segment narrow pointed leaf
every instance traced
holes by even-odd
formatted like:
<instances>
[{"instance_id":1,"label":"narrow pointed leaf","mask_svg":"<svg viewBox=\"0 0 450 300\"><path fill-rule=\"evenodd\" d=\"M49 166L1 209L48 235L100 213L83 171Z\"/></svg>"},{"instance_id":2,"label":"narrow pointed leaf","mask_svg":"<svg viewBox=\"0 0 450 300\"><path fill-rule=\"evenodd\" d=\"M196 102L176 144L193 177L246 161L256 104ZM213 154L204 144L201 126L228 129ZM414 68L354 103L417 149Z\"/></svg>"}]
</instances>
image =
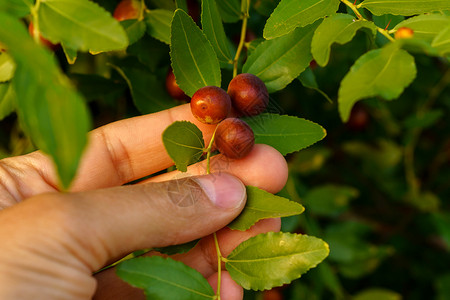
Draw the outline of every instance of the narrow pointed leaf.
<instances>
[{"instance_id":1,"label":"narrow pointed leaf","mask_svg":"<svg viewBox=\"0 0 450 300\"><path fill-rule=\"evenodd\" d=\"M76 50L84 51L99 52L124 49L128 44L128 38L122 26L105 10L94 2L87 0L41 0L38 13L39 27L44 37L55 43L63 43L67 47Z\"/></svg>"},{"instance_id":2,"label":"narrow pointed leaf","mask_svg":"<svg viewBox=\"0 0 450 300\"><path fill-rule=\"evenodd\" d=\"M237 0L220 0L216 2L221 16L223 21L229 23L233 23L239 21L241 17L241 1ZM208 0L204 0L202 1L206 1Z\"/></svg>"},{"instance_id":3,"label":"narrow pointed leaf","mask_svg":"<svg viewBox=\"0 0 450 300\"><path fill-rule=\"evenodd\" d=\"M251 73L259 77L266 85L269 92L273 92L283 89L303 71L308 67L312 59L311 50L311 42L314 32L319 23L315 23L302 28L298 28L286 35L272 40L265 41L258 45L249 57L243 67L243 72L247 73Z\"/></svg>"},{"instance_id":4,"label":"narrow pointed leaf","mask_svg":"<svg viewBox=\"0 0 450 300\"><path fill-rule=\"evenodd\" d=\"M397 30L402 27L407 27L413 30L414 34L413 33L414 38L426 40L431 42L442 29L446 27L450 24L450 17L442 15L436 14L427 14L409 18L401 22L394 27L394 30Z\"/></svg>"},{"instance_id":5,"label":"narrow pointed leaf","mask_svg":"<svg viewBox=\"0 0 450 300\"><path fill-rule=\"evenodd\" d=\"M310 269L315 267L329 255L329 247L325 242L317 238L305 235L277 232L270 232L265 234L260 234L242 243L232 251L232 252L227 258L226 267L232 278L240 285L246 289L259 290L269 289L289 283L293 280L299 278Z\"/></svg>"},{"instance_id":6,"label":"narrow pointed leaf","mask_svg":"<svg viewBox=\"0 0 450 300\"><path fill-rule=\"evenodd\" d=\"M233 222L228 225L228 227L234 230L239 230L243 231L248 229L258 221L262 219L299 215L304 211L304 207L298 203L275 195L255 187L249 186L246 187L247 193L247 200L245 208L237 218Z\"/></svg>"},{"instance_id":7,"label":"narrow pointed leaf","mask_svg":"<svg viewBox=\"0 0 450 300\"><path fill-rule=\"evenodd\" d=\"M214 292L206 279L197 271L187 266L181 262L168 258L154 256L152 257L140 257L124 261L117 266L117 274L119 277L133 286L144 290L147 299L175 299L179 300L212 299L214 296Z\"/></svg>"},{"instance_id":8,"label":"narrow pointed leaf","mask_svg":"<svg viewBox=\"0 0 450 300\"><path fill-rule=\"evenodd\" d=\"M321 66L327 66L329 59L331 46L335 43L344 44L352 40L358 30L362 28L365 28L369 30L373 36L375 36L377 29L373 22L362 20L356 20L353 16L346 14L336 14L324 20L316 30L312 40L311 47L312 54L317 63Z\"/></svg>"},{"instance_id":9,"label":"narrow pointed leaf","mask_svg":"<svg viewBox=\"0 0 450 300\"><path fill-rule=\"evenodd\" d=\"M416 75L416 70L414 58L404 50L398 48L394 46L369 51L358 59L344 78L341 83L338 95L338 102L341 119L345 122L347 121L354 103L362 99L370 97L379 96L387 100L396 99L413 80Z\"/></svg>"},{"instance_id":10,"label":"narrow pointed leaf","mask_svg":"<svg viewBox=\"0 0 450 300\"><path fill-rule=\"evenodd\" d=\"M305 26L313 23L317 20L329 15L333 14L337 11L340 1L338 0L281 0L280 2L266 23L263 35L265 39L271 39L282 36L291 32L296 28Z\"/></svg>"},{"instance_id":11,"label":"narrow pointed leaf","mask_svg":"<svg viewBox=\"0 0 450 300\"><path fill-rule=\"evenodd\" d=\"M187 171L187 166L198 161L202 155L205 146L202 132L198 128L197 126L192 123L185 121L176 121L168 127L166 129L163 133L162 138L166 151L175 163L178 170L185 172Z\"/></svg>"},{"instance_id":12,"label":"narrow pointed leaf","mask_svg":"<svg viewBox=\"0 0 450 300\"><path fill-rule=\"evenodd\" d=\"M177 82L182 90L190 97L200 88L206 86L221 86L221 72L219 62L212 46L202 31L197 26L192 19L181 9L176 10L172 21L171 30L171 58L173 71Z\"/></svg>"},{"instance_id":13,"label":"narrow pointed leaf","mask_svg":"<svg viewBox=\"0 0 450 300\"><path fill-rule=\"evenodd\" d=\"M87 108L80 94L78 94L65 75L61 73L55 58L44 48L36 44L32 39L21 22L0 12L0 39L7 47L17 66L12 84L14 89L18 115L24 127L25 132L30 136L36 146L53 158L63 186L67 188L76 172L79 161L87 140L87 132L90 126L90 120Z\"/></svg>"},{"instance_id":14,"label":"narrow pointed leaf","mask_svg":"<svg viewBox=\"0 0 450 300\"><path fill-rule=\"evenodd\" d=\"M151 10L145 17L145 21L147 25L147 33L151 36L169 45L170 45L170 28L172 20L173 15L173 11L166 10L162 9Z\"/></svg>"},{"instance_id":15,"label":"narrow pointed leaf","mask_svg":"<svg viewBox=\"0 0 450 300\"><path fill-rule=\"evenodd\" d=\"M265 113L251 118L245 118L245 120L253 130L255 135L255 142L270 145L279 151L283 155L297 151L307 147L321 140L326 136L326 132L324 128L317 124L307 120L291 116Z\"/></svg>"},{"instance_id":16,"label":"narrow pointed leaf","mask_svg":"<svg viewBox=\"0 0 450 300\"><path fill-rule=\"evenodd\" d=\"M219 61L227 63L232 62L233 58L231 56L227 39L217 6L215 0L203 0L202 3L202 13L201 18L203 31L213 47Z\"/></svg>"},{"instance_id":17,"label":"narrow pointed leaf","mask_svg":"<svg viewBox=\"0 0 450 300\"><path fill-rule=\"evenodd\" d=\"M390 14L395 15L402 15L407 16L424 13L430 13L430 12L446 10L450 9L450 1L446 0L428 0L424 1L420 0L364 0L359 6L367 9L371 12L376 15Z\"/></svg>"},{"instance_id":18,"label":"narrow pointed leaf","mask_svg":"<svg viewBox=\"0 0 450 300\"><path fill-rule=\"evenodd\" d=\"M64 53L66 57L67 62L70 64L74 64L77 58L77 51L73 49L67 47L63 44L62 43L62 48Z\"/></svg>"}]
</instances>

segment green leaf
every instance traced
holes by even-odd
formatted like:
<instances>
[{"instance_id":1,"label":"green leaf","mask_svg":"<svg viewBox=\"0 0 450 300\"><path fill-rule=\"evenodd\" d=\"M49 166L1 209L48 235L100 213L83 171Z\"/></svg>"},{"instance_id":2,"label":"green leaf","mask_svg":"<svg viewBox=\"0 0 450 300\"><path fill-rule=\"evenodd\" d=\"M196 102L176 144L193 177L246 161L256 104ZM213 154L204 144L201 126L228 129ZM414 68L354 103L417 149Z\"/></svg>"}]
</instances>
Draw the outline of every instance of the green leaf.
<instances>
[{"instance_id":1,"label":"green leaf","mask_svg":"<svg viewBox=\"0 0 450 300\"><path fill-rule=\"evenodd\" d=\"M94 2L87 0L41 0L38 13L38 18L39 28L43 36L54 43L62 43L67 47L71 49L83 51L99 52L124 49L128 44L128 38L122 26L105 10Z\"/></svg>"},{"instance_id":2,"label":"green leaf","mask_svg":"<svg viewBox=\"0 0 450 300\"><path fill-rule=\"evenodd\" d=\"M156 256L150 257L140 257L124 261L117 266L117 274L119 277L133 286L144 289L147 299L176 299L182 300L205 299L212 299L214 296L214 292L206 279L197 271L187 266L181 262L168 258L164 258Z\"/></svg>"},{"instance_id":3,"label":"green leaf","mask_svg":"<svg viewBox=\"0 0 450 300\"><path fill-rule=\"evenodd\" d=\"M437 49L439 53L443 56L447 56L450 55L450 24L440 32L433 40L431 46Z\"/></svg>"},{"instance_id":4,"label":"green leaf","mask_svg":"<svg viewBox=\"0 0 450 300\"><path fill-rule=\"evenodd\" d=\"M186 253L192 249L197 245L200 240L198 239L193 241L182 244L170 246L159 248L153 248L152 250L159 252L163 254L171 255L178 254Z\"/></svg>"},{"instance_id":5,"label":"green leaf","mask_svg":"<svg viewBox=\"0 0 450 300\"><path fill-rule=\"evenodd\" d=\"M450 9L450 2L447 0L429 0L425 1L419 0L364 0L358 7L366 8L375 15L379 15L388 14L409 16L412 15L444 10Z\"/></svg>"},{"instance_id":6,"label":"green leaf","mask_svg":"<svg viewBox=\"0 0 450 300\"><path fill-rule=\"evenodd\" d=\"M406 118L407 119L403 122L406 128L411 129L418 128L422 128L422 129L431 127L432 126L444 116L444 111L440 109L433 109L435 110L430 110L423 113L421 113L413 114Z\"/></svg>"},{"instance_id":7,"label":"green leaf","mask_svg":"<svg viewBox=\"0 0 450 300\"><path fill-rule=\"evenodd\" d=\"M170 45L170 36L171 30L170 28L172 20L173 15L173 11L166 10L162 9L149 10L151 11L145 16L145 21L147 25L147 33L151 36L169 45Z\"/></svg>"},{"instance_id":8,"label":"green leaf","mask_svg":"<svg viewBox=\"0 0 450 300\"><path fill-rule=\"evenodd\" d=\"M305 235L277 232L268 232L270 233L260 234L247 240L234 249L230 255L226 258L226 267L232 278L245 289L263 290L289 283L293 280L299 278L310 269L315 267L329 255L329 247L325 242L317 238Z\"/></svg>"},{"instance_id":9,"label":"green leaf","mask_svg":"<svg viewBox=\"0 0 450 300\"><path fill-rule=\"evenodd\" d=\"M16 17L21 18L29 14L34 4L34 0L2 0L4 1L0 1L0 11L6 13L11 16L15 16Z\"/></svg>"},{"instance_id":10,"label":"green leaf","mask_svg":"<svg viewBox=\"0 0 450 300\"><path fill-rule=\"evenodd\" d=\"M190 98L200 88L206 86L221 86L221 72L219 62L213 48L207 38L190 17L183 11L179 9L175 11L171 27L171 58L173 71L180 87Z\"/></svg>"},{"instance_id":11,"label":"green leaf","mask_svg":"<svg viewBox=\"0 0 450 300\"><path fill-rule=\"evenodd\" d=\"M228 227L234 230L239 230L243 231L248 229L258 221L262 219L291 216L301 214L305 209L298 203L294 202L282 197L277 196L256 187L248 186L246 187L247 193L247 200L245 208L235 220L228 225Z\"/></svg>"},{"instance_id":12,"label":"green leaf","mask_svg":"<svg viewBox=\"0 0 450 300\"><path fill-rule=\"evenodd\" d=\"M12 85L9 83L0 83L0 120L2 120L9 115L15 110L15 104L14 91Z\"/></svg>"},{"instance_id":13,"label":"green leaf","mask_svg":"<svg viewBox=\"0 0 450 300\"><path fill-rule=\"evenodd\" d=\"M329 96L319 88L319 87L314 74L311 68L307 68L302 72L298 78L298 79L304 87L312 89L316 91L322 95L328 102L333 103L333 102Z\"/></svg>"},{"instance_id":14,"label":"green leaf","mask_svg":"<svg viewBox=\"0 0 450 300\"><path fill-rule=\"evenodd\" d=\"M7 15L0 13L0 39L7 47L17 66L12 83L15 91L18 114L26 132L41 150L51 155L57 168L63 187L67 187L74 176L83 150L87 141L87 132L90 126L90 118L84 101L60 70L54 56L46 49L34 43L27 31L21 22Z\"/></svg>"},{"instance_id":15,"label":"green leaf","mask_svg":"<svg viewBox=\"0 0 450 300\"><path fill-rule=\"evenodd\" d=\"M291 116L265 113L254 117L244 119L254 131L256 143L268 144L278 150L283 155L297 151L307 147L321 140L326 136L326 132L324 128L317 124L307 120Z\"/></svg>"},{"instance_id":16,"label":"green leaf","mask_svg":"<svg viewBox=\"0 0 450 300\"><path fill-rule=\"evenodd\" d=\"M450 24L450 17L442 15L436 14L428 14L426 15L422 15L409 18L401 22L394 27L394 30L397 30L402 27L408 27L414 31L414 38L426 40L431 42L442 29L446 27Z\"/></svg>"},{"instance_id":17,"label":"green leaf","mask_svg":"<svg viewBox=\"0 0 450 300\"><path fill-rule=\"evenodd\" d=\"M358 30L362 28L370 29L369 30L372 36L375 36L377 29L373 22L371 22L364 20L355 20L355 18L347 14L336 14L324 20L316 30L312 40L311 47L312 54L317 63L321 66L327 66L329 59L331 46L335 43L344 44L352 40Z\"/></svg>"},{"instance_id":18,"label":"green leaf","mask_svg":"<svg viewBox=\"0 0 450 300\"><path fill-rule=\"evenodd\" d=\"M12 78L14 74L15 66L14 62L10 56L5 52L0 51L0 83L3 82L8 81Z\"/></svg>"},{"instance_id":19,"label":"green leaf","mask_svg":"<svg viewBox=\"0 0 450 300\"><path fill-rule=\"evenodd\" d=\"M188 8L187 1L185 0L175 0L176 7L177 9L181 9L185 11L186 12L188 12Z\"/></svg>"},{"instance_id":20,"label":"green leaf","mask_svg":"<svg viewBox=\"0 0 450 300\"><path fill-rule=\"evenodd\" d=\"M67 47L63 44L62 43L62 48L66 57L67 62L70 64L74 64L77 58L77 51L73 49Z\"/></svg>"},{"instance_id":21,"label":"green leaf","mask_svg":"<svg viewBox=\"0 0 450 300\"><path fill-rule=\"evenodd\" d=\"M168 127L166 129L163 133L162 137L165 148L167 152L174 162L178 170L183 172L187 172L187 166L198 161L203 154L205 145L202 132L198 128L196 125L187 121L176 121Z\"/></svg>"},{"instance_id":22,"label":"green leaf","mask_svg":"<svg viewBox=\"0 0 450 300\"><path fill-rule=\"evenodd\" d=\"M281 0L279 4L267 21L263 33L264 38L271 39L282 36L291 32L296 28L305 26L313 23L317 20L329 15L333 14L337 11L340 1L338 0Z\"/></svg>"},{"instance_id":23,"label":"green leaf","mask_svg":"<svg viewBox=\"0 0 450 300\"><path fill-rule=\"evenodd\" d=\"M129 45L133 44L143 37L146 31L147 27L145 23L145 22L135 19L131 19L129 20L125 20L121 22L121 24L126 32L129 41Z\"/></svg>"},{"instance_id":24,"label":"green leaf","mask_svg":"<svg viewBox=\"0 0 450 300\"><path fill-rule=\"evenodd\" d=\"M177 104L167 93L164 88L164 83L165 77L163 78L149 72L147 68L139 64L137 64L133 61L130 61L122 67L112 66L125 80L131 92L134 104L141 114L147 114L156 112L171 108Z\"/></svg>"},{"instance_id":25,"label":"green leaf","mask_svg":"<svg viewBox=\"0 0 450 300\"><path fill-rule=\"evenodd\" d=\"M233 23L239 21L241 17L241 1L237 0L220 0L216 2L216 3L223 21L229 23Z\"/></svg>"},{"instance_id":26,"label":"green leaf","mask_svg":"<svg viewBox=\"0 0 450 300\"><path fill-rule=\"evenodd\" d=\"M403 91L414 79L416 75L416 70L414 58L404 50L397 48L395 44L384 48L370 51L363 55L358 59L344 78L341 83L338 95L338 102L341 119L345 122L349 119L352 106L358 101L362 99L375 96L379 96L387 100L396 99Z\"/></svg>"},{"instance_id":27,"label":"green leaf","mask_svg":"<svg viewBox=\"0 0 450 300\"><path fill-rule=\"evenodd\" d=\"M202 12L201 16L202 28L204 33L210 42L213 47L219 61L227 63L232 63L233 59L230 53L229 47L227 39L217 6L215 0L210 0L208 1L202 1Z\"/></svg>"},{"instance_id":28,"label":"green leaf","mask_svg":"<svg viewBox=\"0 0 450 300\"><path fill-rule=\"evenodd\" d=\"M302 28L298 28L286 35L275 39L266 41L257 46L257 47L248 58L243 67L243 72L247 73L251 73L257 76L264 81L269 93L280 90L287 86L290 82L299 76L301 72L307 68L312 59L311 50L311 42L314 32L319 23L315 23Z\"/></svg>"},{"instance_id":29,"label":"green leaf","mask_svg":"<svg viewBox=\"0 0 450 300\"><path fill-rule=\"evenodd\" d=\"M367 289L361 292L360 292L351 299L355 300L401 300L403 297L399 294L393 291L385 289L375 288L370 288L372 289Z\"/></svg>"},{"instance_id":30,"label":"green leaf","mask_svg":"<svg viewBox=\"0 0 450 300\"><path fill-rule=\"evenodd\" d=\"M349 202L357 197L358 197L359 193L357 189L347 186L341 186L328 184L328 185L319 186L309 191L303 199L302 203L306 206L309 212L317 215L324 216L335 217L341 214L348 209Z\"/></svg>"},{"instance_id":31,"label":"green leaf","mask_svg":"<svg viewBox=\"0 0 450 300\"><path fill-rule=\"evenodd\" d=\"M173 12L176 8L176 5L174 1L162 0L150 0L155 6L162 9L169 10Z\"/></svg>"}]
</instances>

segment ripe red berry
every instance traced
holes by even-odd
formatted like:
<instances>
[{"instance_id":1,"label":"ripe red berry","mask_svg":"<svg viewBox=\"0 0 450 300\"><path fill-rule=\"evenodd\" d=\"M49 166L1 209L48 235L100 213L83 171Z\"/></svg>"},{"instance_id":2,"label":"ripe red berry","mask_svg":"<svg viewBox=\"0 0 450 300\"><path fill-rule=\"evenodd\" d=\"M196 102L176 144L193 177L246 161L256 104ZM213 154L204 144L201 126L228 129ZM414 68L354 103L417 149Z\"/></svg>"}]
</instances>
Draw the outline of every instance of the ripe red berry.
<instances>
[{"instance_id":1,"label":"ripe red berry","mask_svg":"<svg viewBox=\"0 0 450 300\"><path fill-rule=\"evenodd\" d=\"M395 33L395 38L398 39L412 38L414 34L414 32L411 28L405 27L400 27Z\"/></svg>"},{"instance_id":2,"label":"ripe red berry","mask_svg":"<svg viewBox=\"0 0 450 300\"><path fill-rule=\"evenodd\" d=\"M222 89L218 87L214 86L206 86L196 91L192 97L190 105L192 114L201 122L207 124L216 124L218 123L227 117L231 109L231 101L229 95Z\"/></svg>"},{"instance_id":3,"label":"ripe red berry","mask_svg":"<svg viewBox=\"0 0 450 300\"><path fill-rule=\"evenodd\" d=\"M235 118L227 118L218 125L216 130L215 137L215 145L218 150L225 156L233 159L237 159L245 157L252 149L254 145L255 141L254 134L252 130L248 124L242 120Z\"/></svg>"},{"instance_id":4,"label":"ripe red berry","mask_svg":"<svg viewBox=\"0 0 450 300\"><path fill-rule=\"evenodd\" d=\"M170 67L167 73L165 85L166 85L166 89L168 93L171 97L175 99L187 101L190 99L178 85L176 81L175 76L171 68Z\"/></svg>"},{"instance_id":5,"label":"ripe red berry","mask_svg":"<svg viewBox=\"0 0 450 300\"><path fill-rule=\"evenodd\" d=\"M40 43L50 49L50 50L55 51L58 49L59 45L60 44L54 44L48 40L43 37L40 33L36 33L37 34L39 35ZM34 37L35 34L35 29L33 24L34 23L30 22L28 28L29 32L32 37Z\"/></svg>"},{"instance_id":6,"label":"ripe red berry","mask_svg":"<svg viewBox=\"0 0 450 300\"><path fill-rule=\"evenodd\" d=\"M130 19L136 19L139 17L140 7L140 2L136 0L122 0L117 6L114 11L113 16L116 20L121 21L122 21Z\"/></svg>"},{"instance_id":7,"label":"ripe red berry","mask_svg":"<svg viewBox=\"0 0 450 300\"><path fill-rule=\"evenodd\" d=\"M267 89L263 81L253 74L245 73L238 75L231 80L228 87L228 91L234 107L238 112L244 115L249 116L257 115L263 112L268 104L269 100L269 97Z\"/></svg>"}]
</instances>

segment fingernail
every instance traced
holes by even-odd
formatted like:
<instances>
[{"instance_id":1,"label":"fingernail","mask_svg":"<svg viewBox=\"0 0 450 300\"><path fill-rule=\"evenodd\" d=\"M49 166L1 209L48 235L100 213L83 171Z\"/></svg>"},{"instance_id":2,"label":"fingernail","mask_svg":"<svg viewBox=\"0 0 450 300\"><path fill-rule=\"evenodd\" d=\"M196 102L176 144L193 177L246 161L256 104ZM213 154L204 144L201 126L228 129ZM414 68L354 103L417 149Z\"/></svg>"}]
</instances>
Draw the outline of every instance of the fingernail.
<instances>
[{"instance_id":1,"label":"fingernail","mask_svg":"<svg viewBox=\"0 0 450 300\"><path fill-rule=\"evenodd\" d=\"M198 182L208 196L212 203L216 206L227 209L233 209L239 207L246 198L246 191L245 187L242 182L235 177L229 174L225 173L221 173L219 174L213 174L197 177Z\"/></svg>"}]
</instances>

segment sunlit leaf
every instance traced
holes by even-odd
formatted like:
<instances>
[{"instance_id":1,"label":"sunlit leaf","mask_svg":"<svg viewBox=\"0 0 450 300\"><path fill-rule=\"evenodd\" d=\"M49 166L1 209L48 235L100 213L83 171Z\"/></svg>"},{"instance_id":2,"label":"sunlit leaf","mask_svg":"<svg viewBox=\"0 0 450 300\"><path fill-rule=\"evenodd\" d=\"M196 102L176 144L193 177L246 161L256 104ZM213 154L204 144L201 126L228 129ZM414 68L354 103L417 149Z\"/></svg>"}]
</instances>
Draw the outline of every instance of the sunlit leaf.
<instances>
[{"instance_id":1,"label":"sunlit leaf","mask_svg":"<svg viewBox=\"0 0 450 300\"><path fill-rule=\"evenodd\" d=\"M15 66L14 62L10 56L5 52L0 51L0 83L3 82L10 80L13 76L15 68Z\"/></svg>"},{"instance_id":2,"label":"sunlit leaf","mask_svg":"<svg viewBox=\"0 0 450 300\"><path fill-rule=\"evenodd\" d=\"M366 8L375 15L379 15L388 14L409 16L412 15L437 11L446 10L450 9L450 1L446 0L428 0L424 1L414 0L364 0L358 7Z\"/></svg>"},{"instance_id":3,"label":"sunlit leaf","mask_svg":"<svg viewBox=\"0 0 450 300\"><path fill-rule=\"evenodd\" d=\"M280 2L266 23L263 34L265 39L271 39L282 36L289 33L298 27L303 27L312 23L319 19L332 14L337 11L340 1L338 0L281 0Z\"/></svg>"},{"instance_id":4,"label":"sunlit leaf","mask_svg":"<svg viewBox=\"0 0 450 300\"><path fill-rule=\"evenodd\" d=\"M247 240L234 249L230 255L226 258L226 267L232 278L240 285L246 289L263 290L289 283L293 280L298 278L310 269L315 267L329 255L329 247L325 242L317 238L305 235L277 232L268 232L270 233L260 234Z\"/></svg>"},{"instance_id":5,"label":"sunlit leaf","mask_svg":"<svg viewBox=\"0 0 450 300\"><path fill-rule=\"evenodd\" d=\"M305 209L299 204L282 197L277 196L255 187L248 186L246 187L247 193L247 200L245 208L237 218L233 222L228 225L228 227L234 230L239 230L243 231L248 229L261 219L281 217L291 216L301 214Z\"/></svg>"},{"instance_id":6,"label":"sunlit leaf","mask_svg":"<svg viewBox=\"0 0 450 300\"><path fill-rule=\"evenodd\" d=\"M170 45L170 28L172 20L173 15L173 11L166 10L162 9L157 9L153 10L150 10L145 19L147 26L147 33L151 36L169 45Z\"/></svg>"},{"instance_id":7,"label":"sunlit leaf","mask_svg":"<svg viewBox=\"0 0 450 300\"><path fill-rule=\"evenodd\" d=\"M323 139L326 135L325 129L316 123L303 119L291 116L265 113L254 117L244 119L254 131L256 143L261 143L270 145L276 149L284 155L303 149Z\"/></svg>"}]
</instances>

